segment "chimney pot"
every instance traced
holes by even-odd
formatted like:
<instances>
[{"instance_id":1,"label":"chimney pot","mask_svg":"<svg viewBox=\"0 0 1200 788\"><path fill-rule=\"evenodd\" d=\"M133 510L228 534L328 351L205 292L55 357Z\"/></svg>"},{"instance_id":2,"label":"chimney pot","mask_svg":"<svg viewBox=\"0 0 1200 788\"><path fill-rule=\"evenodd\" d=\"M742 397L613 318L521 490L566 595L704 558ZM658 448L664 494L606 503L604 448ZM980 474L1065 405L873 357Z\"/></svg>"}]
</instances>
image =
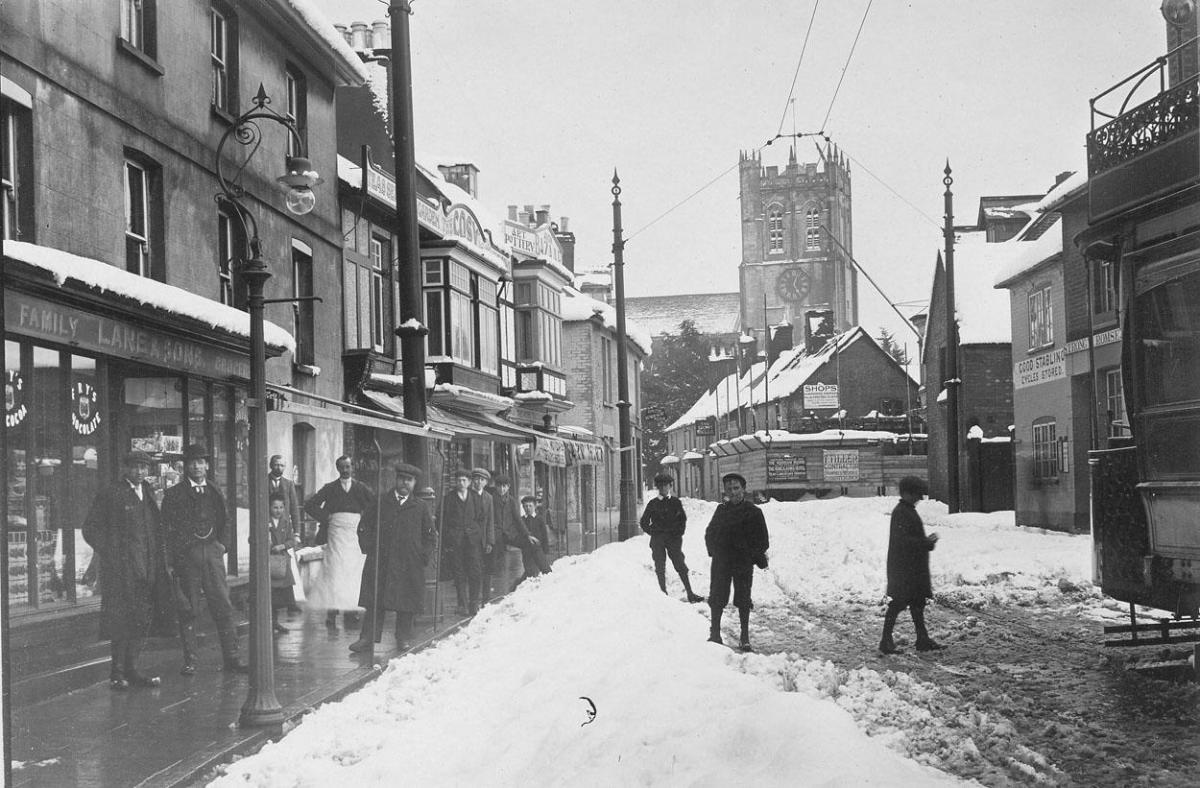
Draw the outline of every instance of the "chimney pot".
<instances>
[{"instance_id":1,"label":"chimney pot","mask_svg":"<svg viewBox=\"0 0 1200 788\"><path fill-rule=\"evenodd\" d=\"M351 46L354 50L360 52L370 48L371 43L369 27L365 22L357 21L351 24L352 35Z\"/></svg>"},{"instance_id":2,"label":"chimney pot","mask_svg":"<svg viewBox=\"0 0 1200 788\"><path fill-rule=\"evenodd\" d=\"M372 49L379 50L390 50L391 46L390 31L390 26L388 20L378 20L372 23Z\"/></svg>"}]
</instances>

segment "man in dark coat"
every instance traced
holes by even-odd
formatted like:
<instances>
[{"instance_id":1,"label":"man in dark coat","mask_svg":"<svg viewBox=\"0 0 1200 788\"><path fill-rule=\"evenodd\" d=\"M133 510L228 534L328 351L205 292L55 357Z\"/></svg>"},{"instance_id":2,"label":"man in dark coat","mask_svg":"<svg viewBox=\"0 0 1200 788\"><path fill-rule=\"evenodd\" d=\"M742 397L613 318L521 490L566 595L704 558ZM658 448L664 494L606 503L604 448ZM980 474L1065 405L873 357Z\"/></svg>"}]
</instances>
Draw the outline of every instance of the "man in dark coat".
<instances>
[{"instance_id":1,"label":"man in dark coat","mask_svg":"<svg viewBox=\"0 0 1200 788\"><path fill-rule=\"evenodd\" d=\"M748 630L753 572L755 566L766 570L768 563L766 553L769 548L769 538L765 520L760 509L746 498L745 478L737 473L728 473L722 479L726 499L718 505L704 535L708 553L712 558L710 574L711 580L709 602L712 617L709 641L722 643L720 626L723 610L728 602L731 581L734 589L733 604L738 609L740 620L740 649L751 652Z\"/></svg>"},{"instance_id":2,"label":"man in dark coat","mask_svg":"<svg viewBox=\"0 0 1200 788\"><path fill-rule=\"evenodd\" d=\"M925 625L924 612L926 600L932 597L929 563L929 554L935 547L938 540L937 534L926 535L922 521L915 506L927 492L927 484L922 478L909 476L899 480L900 499L891 515L887 567L887 593L891 598L885 614L884 628L879 650L886 655L899 652L893 640L893 629L900 611L909 608L917 635L916 646L918 651L940 650L943 646L930 639Z\"/></svg>"},{"instance_id":3,"label":"man in dark coat","mask_svg":"<svg viewBox=\"0 0 1200 788\"><path fill-rule=\"evenodd\" d=\"M482 556L481 590L482 602L488 602L492 596L492 575L502 573L502 566L498 564L504 559L497 549L499 542L495 526L495 513L493 496L486 490L491 481L491 474L487 469L480 467L472 470L470 480L470 493L476 500L476 512L480 529L485 535Z\"/></svg>"},{"instance_id":4,"label":"man in dark coat","mask_svg":"<svg viewBox=\"0 0 1200 788\"><path fill-rule=\"evenodd\" d=\"M160 686L161 678L155 675L143 675L137 671L137 661L153 619L155 592L161 593L168 581L164 547L160 533L159 511L154 499L153 488L144 480L153 461L146 453L135 451L127 454L122 461L122 479L98 492L82 527L82 536L98 556L103 621L111 643L110 685L116 690L124 690L131 686Z\"/></svg>"},{"instance_id":5,"label":"man in dark coat","mask_svg":"<svg viewBox=\"0 0 1200 788\"><path fill-rule=\"evenodd\" d=\"M494 488L491 494L493 501L495 543L491 552L493 576L503 580L499 593L506 593L514 588L528 573L525 562L533 554L529 551L533 544L521 516L521 507L516 496L511 493L511 479L504 475L497 475L494 480Z\"/></svg>"},{"instance_id":6,"label":"man in dark coat","mask_svg":"<svg viewBox=\"0 0 1200 788\"><path fill-rule=\"evenodd\" d=\"M549 540L548 527L543 517L537 513L537 502L535 496L527 495L521 498L522 515L521 520L522 527L529 536L528 546L523 551L524 574L520 580L552 572L547 552Z\"/></svg>"},{"instance_id":7,"label":"man in dark coat","mask_svg":"<svg viewBox=\"0 0 1200 788\"><path fill-rule=\"evenodd\" d=\"M300 496L293 481L286 476L287 464L282 455L275 454L271 457L269 463L268 486L268 497L278 494L283 496L287 514L294 532L298 538L303 536L300 500Z\"/></svg>"},{"instance_id":8,"label":"man in dark coat","mask_svg":"<svg viewBox=\"0 0 1200 788\"><path fill-rule=\"evenodd\" d=\"M479 511L480 499L471 493L469 472L462 468L454 474L455 488L445 495L442 503L443 519L442 532L457 594L457 611L459 615L474 614L478 609L482 582L484 546L486 537L481 523L485 520ZM490 514L486 521L491 522Z\"/></svg>"},{"instance_id":9,"label":"man in dark coat","mask_svg":"<svg viewBox=\"0 0 1200 788\"><path fill-rule=\"evenodd\" d=\"M436 543L433 519L426 504L412 493L421 471L411 464L399 463L396 468L396 483L394 489L383 495L378 512L373 509L360 521L358 536L362 552L367 556L362 576L359 604L366 609L360 638L349 648L356 652L369 650L381 639L385 611L395 611L397 649L406 649L411 638L414 617L423 611L425 591L425 567ZM378 566L378 602L375 596L376 563ZM378 538L378 561L376 561L376 542Z\"/></svg>"},{"instance_id":10,"label":"man in dark coat","mask_svg":"<svg viewBox=\"0 0 1200 788\"><path fill-rule=\"evenodd\" d=\"M686 598L689 603L703 602L705 598L694 593L690 584L689 572L682 549L682 540L686 527L686 515L679 497L671 495L674 479L669 474L659 473L653 478L660 495L648 502L639 521L642 530L649 534L652 557L659 586L667 594L665 565L668 555L686 590Z\"/></svg>"},{"instance_id":11,"label":"man in dark coat","mask_svg":"<svg viewBox=\"0 0 1200 788\"><path fill-rule=\"evenodd\" d=\"M245 673L249 667L238 655L238 642L232 611L224 561L228 511L223 494L207 478L209 454L203 445L191 444L183 452L185 476L165 493L162 504L162 521L167 538L170 561L186 602L179 611L184 663L180 674L193 675L196 669L197 643L194 624L202 593L217 628L226 671Z\"/></svg>"}]
</instances>

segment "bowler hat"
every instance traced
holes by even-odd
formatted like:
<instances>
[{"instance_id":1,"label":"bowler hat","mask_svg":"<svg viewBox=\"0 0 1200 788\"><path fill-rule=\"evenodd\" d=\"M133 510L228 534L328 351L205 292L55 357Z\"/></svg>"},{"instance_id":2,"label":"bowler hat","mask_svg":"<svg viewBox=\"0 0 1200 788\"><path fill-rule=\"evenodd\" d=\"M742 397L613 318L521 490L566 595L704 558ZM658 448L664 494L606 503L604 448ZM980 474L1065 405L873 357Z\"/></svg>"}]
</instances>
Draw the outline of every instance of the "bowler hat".
<instances>
[{"instance_id":1,"label":"bowler hat","mask_svg":"<svg viewBox=\"0 0 1200 788\"><path fill-rule=\"evenodd\" d=\"M476 468L471 471L471 478L480 477L486 480L491 480L491 474L487 469L480 467L481 468Z\"/></svg>"},{"instance_id":2,"label":"bowler hat","mask_svg":"<svg viewBox=\"0 0 1200 788\"><path fill-rule=\"evenodd\" d=\"M654 476L654 482L655 486L666 484L674 484L674 479L670 474L661 472Z\"/></svg>"},{"instance_id":3,"label":"bowler hat","mask_svg":"<svg viewBox=\"0 0 1200 788\"><path fill-rule=\"evenodd\" d=\"M722 476L722 484L732 480L737 480L744 488L746 485L746 481L744 476L736 472L730 472Z\"/></svg>"},{"instance_id":4,"label":"bowler hat","mask_svg":"<svg viewBox=\"0 0 1200 788\"><path fill-rule=\"evenodd\" d=\"M185 462L197 459L202 459L209 460L211 455L204 444L200 443L193 443L184 448L182 457Z\"/></svg>"},{"instance_id":5,"label":"bowler hat","mask_svg":"<svg viewBox=\"0 0 1200 788\"><path fill-rule=\"evenodd\" d=\"M141 463L149 466L153 464L154 460L145 452L137 450L133 450L128 452L123 456L122 460L124 464L129 465Z\"/></svg>"},{"instance_id":6,"label":"bowler hat","mask_svg":"<svg viewBox=\"0 0 1200 788\"><path fill-rule=\"evenodd\" d=\"M395 466L394 470L397 475L405 475L415 479L419 478L421 474L421 470L417 467L411 464L404 462L398 462Z\"/></svg>"}]
</instances>

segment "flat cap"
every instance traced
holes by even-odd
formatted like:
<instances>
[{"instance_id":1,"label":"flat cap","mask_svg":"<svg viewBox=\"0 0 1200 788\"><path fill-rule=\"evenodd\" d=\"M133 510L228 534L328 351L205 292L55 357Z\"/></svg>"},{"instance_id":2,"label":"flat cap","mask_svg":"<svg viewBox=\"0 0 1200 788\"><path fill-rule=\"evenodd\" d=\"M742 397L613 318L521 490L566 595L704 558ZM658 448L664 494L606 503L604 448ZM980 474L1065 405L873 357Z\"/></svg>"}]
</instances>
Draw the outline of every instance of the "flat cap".
<instances>
[{"instance_id":1,"label":"flat cap","mask_svg":"<svg viewBox=\"0 0 1200 788\"><path fill-rule=\"evenodd\" d=\"M746 485L746 480L744 476L736 472L730 472L722 476L722 484L732 480L737 480L744 488Z\"/></svg>"},{"instance_id":2,"label":"flat cap","mask_svg":"<svg viewBox=\"0 0 1200 788\"><path fill-rule=\"evenodd\" d=\"M479 467L472 470L470 474L472 478L476 477L480 477L490 481L491 477L491 473L485 468Z\"/></svg>"},{"instance_id":3,"label":"flat cap","mask_svg":"<svg viewBox=\"0 0 1200 788\"><path fill-rule=\"evenodd\" d=\"M402 475L409 476L415 480L421 476L421 470L417 467L411 464L404 462L397 462L394 468L395 473L399 476Z\"/></svg>"}]
</instances>

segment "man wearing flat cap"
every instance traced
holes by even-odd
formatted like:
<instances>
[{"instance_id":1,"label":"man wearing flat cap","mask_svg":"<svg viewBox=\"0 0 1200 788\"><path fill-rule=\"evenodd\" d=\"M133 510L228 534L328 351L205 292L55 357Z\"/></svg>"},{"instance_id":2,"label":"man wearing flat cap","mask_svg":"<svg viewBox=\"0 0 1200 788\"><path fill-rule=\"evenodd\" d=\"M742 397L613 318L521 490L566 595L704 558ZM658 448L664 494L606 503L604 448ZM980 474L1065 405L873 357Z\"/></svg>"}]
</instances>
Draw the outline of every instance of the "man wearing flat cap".
<instances>
[{"instance_id":1,"label":"man wearing flat cap","mask_svg":"<svg viewBox=\"0 0 1200 788\"><path fill-rule=\"evenodd\" d=\"M115 690L125 690L132 686L154 687L162 683L159 676L139 673L137 661L152 623L156 588L161 592L168 580L164 546L159 534L159 513L151 485L144 480L154 462L145 452L133 451L122 457L120 479L98 491L82 527L82 536L98 555L103 625L111 643L110 686Z\"/></svg>"},{"instance_id":2,"label":"man wearing flat cap","mask_svg":"<svg viewBox=\"0 0 1200 788\"><path fill-rule=\"evenodd\" d=\"M167 539L170 561L186 601L179 611L184 663L180 674L191 675L196 671L198 646L194 626L202 597L207 601L208 609L217 627L225 671L248 673L248 666L240 657L225 568L228 511L222 492L207 478L209 454L202 444L191 444L185 448L183 455L185 476L165 493L162 505L162 520Z\"/></svg>"},{"instance_id":3,"label":"man wearing flat cap","mask_svg":"<svg viewBox=\"0 0 1200 788\"><path fill-rule=\"evenodd\" d=\"M496 541L494 502L492 495L486 489L491 481L491 474L486 468L478 467L471 470L470 493L474 500L478 527L483 536L482 548L481 593L483 602L487 602L491 597L491 582L493 570L493 562L496 556Z\"/></svg>"},{"instance_id":4,"label":"man wearing flat cap","mask_svg":"<svg viewBox=\"0 0 1200 788\"><path fill-rule=\"evenodd\" d=\"M721 618L729 597L731 582L734 590L733 603L738 610L740 621L740 650L751 651L748 629L749 617L752 608L751 591L754 566L765 569L768 564L766 553L769 547L768 531L761 510L746 497L745 480L741 474L735 472L725 474L722 479L726 499L718 505L705 533L706 546L711 559L709 606L711 610L710 642L722 643Z\"/></svg>"},{"instance_id":5,"label":"man wearing flat cap","mask_svg":"<svg viewBox=\"0 0 1200 788\"><path fill-rule=\"evenodd\" d=\"M495 542L491 554L491 577L485 577L485 597L490 597L489 591L502 594L511 591L526 574L525 558L533 554L529 551L536 544L522 522L521 508L516 496L511 493L511 481L507 475L498 474L494 479L493 493ZM489 583L494 583L496 587L492 587Z\"/></svg>"},{"instance_id":6,"label":"man wearing flat cap","mask_svg":"<svg viewBox=\"0 0 1200 788\"><path fill-rule=\"evenodd\" d=\"M349 647L356 652L371 650L381 637L386 611L395 611L397 648L404 651L412 641L414 617L423 612L425 592L425 567L435 547L436 539L433 520L426 503L413 493L421 471L411 464L400 462L395 467L396 480L394 488L382 496L378 508L373 506L365 513L358 526L359 546L366 558L362 574L359 604L366 610L359 639Z\"/></svg>"}]
</instances>

